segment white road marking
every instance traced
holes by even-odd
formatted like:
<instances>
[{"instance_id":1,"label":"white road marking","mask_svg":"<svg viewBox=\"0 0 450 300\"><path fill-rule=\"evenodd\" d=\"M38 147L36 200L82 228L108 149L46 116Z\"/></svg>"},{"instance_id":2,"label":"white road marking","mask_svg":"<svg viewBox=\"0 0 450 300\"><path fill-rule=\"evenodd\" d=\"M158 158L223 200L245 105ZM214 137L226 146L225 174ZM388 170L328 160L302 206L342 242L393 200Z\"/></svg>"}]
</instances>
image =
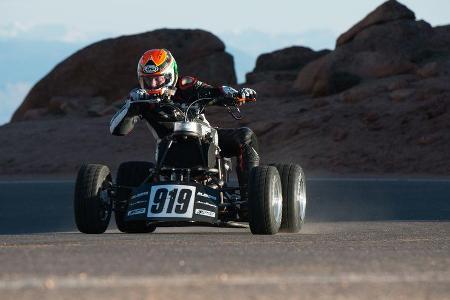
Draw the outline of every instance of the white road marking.
<instances>
[{"instance_id":1,"label":"white road marking","mask_svg":"<svg viewBox=\"0 0 450 300\"><path fill-rule=\"evenodd\" d=\"M244 275L222 274L212 276L202 275L179 275L157 276L87 276L85 273L78 276L67 276L33 277L9 279L4 279L0 280L0 290L16 290L33 288L48 289L109 288L156 287L181 287L206 285L237 286L260 285L279 285L302 284L360 284L381 283L388 284L411 283L450 283L450 272L423 272L418 273L398 274L380 273L368 274L348 273L344 273L333 275L309 275Z\"/></svg>"}]
</instances>

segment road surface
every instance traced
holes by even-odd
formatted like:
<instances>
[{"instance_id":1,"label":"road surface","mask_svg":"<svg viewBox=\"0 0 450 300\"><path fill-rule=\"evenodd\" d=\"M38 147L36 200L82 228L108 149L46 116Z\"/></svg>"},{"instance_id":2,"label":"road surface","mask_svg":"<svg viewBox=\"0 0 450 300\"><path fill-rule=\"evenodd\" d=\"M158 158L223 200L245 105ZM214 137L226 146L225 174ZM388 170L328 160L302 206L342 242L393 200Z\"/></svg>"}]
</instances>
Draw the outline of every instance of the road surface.
<instances>
[{"instance_id":1,"label":"road surface","mask_svg":"<svg viewBox=\"0 0 450 300\"><path fill-rule=\"evenodd\" d=\"M0 299L239 299L450 299L450 191L450 182L443 180L399 180L315 179L308 182L309 220L300 234L281 234L274 236L252 236L247 229L189 228L162 228L151 234L128 235L119 233L113 228L102 235L83 235L74 230L71 202L73 182L0 182Z\"/></svg>"}]
</instances>

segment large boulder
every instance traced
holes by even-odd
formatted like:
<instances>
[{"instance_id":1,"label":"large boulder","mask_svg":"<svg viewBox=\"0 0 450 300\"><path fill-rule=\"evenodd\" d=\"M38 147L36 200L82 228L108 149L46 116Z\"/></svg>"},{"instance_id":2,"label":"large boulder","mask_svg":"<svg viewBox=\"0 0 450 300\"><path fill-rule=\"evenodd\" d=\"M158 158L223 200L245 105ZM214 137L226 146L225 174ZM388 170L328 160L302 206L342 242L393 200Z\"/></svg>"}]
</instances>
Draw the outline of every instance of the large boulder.
<instances>
[{"instance_id":1,"label":"large boulder","mask_svg":"<svg viewBox=\"0 0 450 300\"><path fill-rule=\"evenodd\" d=\"M393 21L400 20L415 20L415 16L414 12L409 9L405 6L394 0L390 0L385 2L346 32L344 33L337 39L336 46L340 46L350 41L358 34L365 29L369 27L374 25L378 25Z\"/></svg>"},{"instance_id":2,"label":"large boulder","mask_svg":"<svg viewBox=\"0 0 450 300\"><path fill-rule=\"evenodd\" d=\"M330 50L315 51L307 47L293 46L291 47L260 55L257 59L255 67L253 71L246 74L246 83L252 85L261 93L266 94L278 94L290 91L292 83L297 77L298 72L306 65L311 62L329 53Z\"/></svg>"},{"instance_id":3,"label":"large boulder","mask_svg":"<svg viewBox=\"0 0 450 300\"><path fill-rule=\"evenodd\" d=\"M418 73L430 74L435 71L431 65L424 69L424 66L433 62L446 62L450 57L450 35L448 26L434 28L424 21L415 21L414 13L403 5L394 0L390 0L380 6L348 31L339 37L335 50L323 57L310 63L300 71L293 85L294 90L306 94L311 94L315 96L324 96L338 93L354 86L366 80L371 80L393 76ZM436 72L445 73L442 67L436 67ZM438 66L445 66L446 64L437 63Z\"/></svg>"},{"instance_id":4,"label":"large boulder","mask_svg":"<svg viewBox=\"0 0 450 300\"><path fill-rule=\"evenodd\" d=\"M291 47L260 55L257 59L255 68L252 72L277 71L286 71L291 70L298 71L308 63L330 52L329 50L315 51L311 49L306 47L296 46Z\"/></svg>"},{"instance_id":5,"label":"large boulder","mask_svg":"<svg viewBox=\"0 0 450 300\"><path fill-rule=\"evenodd\" d=\"M86 111L99 111L106 107L126 95L130 89L137 86L136 67L139 57L147 50L153 48L166 48L172 52L179 66L180 74L193 75L203 79L212 84L236 84L236 78L232 56L225 52L225 46L223 42L211 33L201 30L162 29L140 34L126 36L100 41L80 50L60 63L46 76L33 87L21 105L13 115L12 122L23 120L30 116L37 118L59 114L77 113L82 114Z\"/></svg>"}]
</instances>

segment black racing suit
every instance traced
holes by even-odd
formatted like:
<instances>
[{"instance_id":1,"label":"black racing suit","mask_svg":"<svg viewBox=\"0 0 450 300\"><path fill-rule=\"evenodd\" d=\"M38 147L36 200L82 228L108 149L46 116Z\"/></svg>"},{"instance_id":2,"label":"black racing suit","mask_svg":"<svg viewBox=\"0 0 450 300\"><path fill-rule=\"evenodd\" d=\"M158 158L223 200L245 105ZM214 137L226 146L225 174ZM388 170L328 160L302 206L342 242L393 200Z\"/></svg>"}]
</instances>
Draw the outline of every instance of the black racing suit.
<instances>
[{"instance_id":1,"label":"black racing suit","mask_svg":"<svg viewBox=\"0 0 450 300\"><path fill-rule=\"evenodd\" d=\"M248 178L251 168L259 165L258 145L256 136L251 129L244 127L239 128L217 128L219 142L219 146L222 156L227 157L236 157L238 165L236 169L241 192L241 196L242 200L247 200L248 194ZM158 141L171 132L165 127L159 123L168 120L163 111L154 109L151 104L135 103L131 101L127 101L121 109L112 119L110 125L110 130L113 135L122 136L127 134L134 128L134 124L141 119L145 119L153 130L153 133ZM188 104L200 98L214 98L215 100L208 105L225 105L225 99L221 88L213 87L198 80L192 77L182 77L178 82L176 91L172 99L175 102L184 103Z\"/></svg>"}]
</instances>

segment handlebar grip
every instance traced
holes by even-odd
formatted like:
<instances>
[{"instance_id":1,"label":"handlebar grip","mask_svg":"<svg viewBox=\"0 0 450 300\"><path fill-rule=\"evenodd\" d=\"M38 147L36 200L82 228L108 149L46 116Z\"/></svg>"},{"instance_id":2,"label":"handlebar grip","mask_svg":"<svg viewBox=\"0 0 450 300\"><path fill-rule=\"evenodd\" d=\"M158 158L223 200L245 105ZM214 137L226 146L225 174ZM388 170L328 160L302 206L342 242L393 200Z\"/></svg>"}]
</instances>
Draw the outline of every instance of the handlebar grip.
<instances>
[{"instance_id":1,"label":"handlebar grip","mask_svg":"<svg viewBox=\"0 0 450 300\"><path fill-rule=\"evenodd\" d=\"M243 104L247 102L256 102L256 98L243 98L237 97L236 99L238 104Z\"/></svg>"}]
</instances>

